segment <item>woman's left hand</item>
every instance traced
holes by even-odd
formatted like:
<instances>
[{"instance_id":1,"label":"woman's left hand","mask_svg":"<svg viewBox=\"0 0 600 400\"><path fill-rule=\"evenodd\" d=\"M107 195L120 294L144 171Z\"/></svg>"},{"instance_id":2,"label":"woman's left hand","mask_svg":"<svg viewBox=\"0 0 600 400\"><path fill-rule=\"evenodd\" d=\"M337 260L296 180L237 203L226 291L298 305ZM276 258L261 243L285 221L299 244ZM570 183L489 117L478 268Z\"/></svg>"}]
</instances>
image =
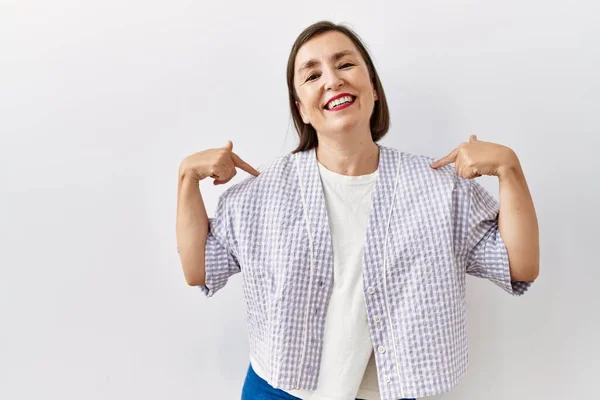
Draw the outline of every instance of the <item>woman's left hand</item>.
<instances>
[{"instance_id":1,"label":"woman's left hand","mask_svg":"<svg viewBox=\"0 0 600 400\"><path fill-rule=\"evenodd\" d=\"M449 154L431 164L432 168L436 169L454 162L456 173L463 178L468 179L472 179L484 175L501 176L505 170L512 168L519 165L518 158L513 150L505 146L489 142L479 141L475 135L471 135L469 142L462 143Z\"/></svg>"}]
</instances>

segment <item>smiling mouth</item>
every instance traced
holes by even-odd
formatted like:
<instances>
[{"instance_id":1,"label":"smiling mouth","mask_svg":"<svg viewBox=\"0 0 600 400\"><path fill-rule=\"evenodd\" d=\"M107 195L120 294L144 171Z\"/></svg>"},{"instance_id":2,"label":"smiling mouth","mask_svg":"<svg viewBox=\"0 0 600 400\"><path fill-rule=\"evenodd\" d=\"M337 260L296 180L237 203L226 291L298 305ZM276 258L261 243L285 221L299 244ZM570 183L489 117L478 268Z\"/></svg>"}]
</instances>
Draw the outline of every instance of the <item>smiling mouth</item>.
<instances>
[{"instance_id":1,"label":"smiling mouth","mask_svg":"<svg viewBox=\"0 0 600 400\"><path fill-rule=\"evenodd\" d=\"M336 111L341 110L347 108L353 104L354 104L355 100L356 100L356 96L354 96L350 95L333 101L324 106L324 109L328 111Z\"/></svg>"}]
</instances>

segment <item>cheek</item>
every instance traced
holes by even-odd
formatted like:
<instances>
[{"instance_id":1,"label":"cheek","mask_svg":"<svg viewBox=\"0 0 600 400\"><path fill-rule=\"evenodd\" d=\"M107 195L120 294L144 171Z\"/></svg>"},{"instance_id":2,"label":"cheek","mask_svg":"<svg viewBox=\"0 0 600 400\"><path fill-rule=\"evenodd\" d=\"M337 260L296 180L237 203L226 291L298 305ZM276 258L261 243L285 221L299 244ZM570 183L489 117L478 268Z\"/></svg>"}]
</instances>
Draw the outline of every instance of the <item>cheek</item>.
<instances>
[{"instance_id":1,"label":"cheek","mask_svg":"<svg viewBox=\"0 0 600 400\"><path fill-rule=\"evenodd\" d=\"M309 90L307 93L307 103L305 104L310 104L310 108L314 110L319 108L320 100L317 91L313 90Z\"/></svg>"},{"instance_id":2,"label":"cheek","mask_svg":"<svg viewBox=\"0 0 600 400\"><path fill-rule=\"evenodd\" d=\"M313 90L303 88L301 91L297 91L300 101L304 106L304 111L309 112L311 112L313 108L314 110L315 104L315 103L318 104L318 99Z\"/></svg>"}]
</instances>

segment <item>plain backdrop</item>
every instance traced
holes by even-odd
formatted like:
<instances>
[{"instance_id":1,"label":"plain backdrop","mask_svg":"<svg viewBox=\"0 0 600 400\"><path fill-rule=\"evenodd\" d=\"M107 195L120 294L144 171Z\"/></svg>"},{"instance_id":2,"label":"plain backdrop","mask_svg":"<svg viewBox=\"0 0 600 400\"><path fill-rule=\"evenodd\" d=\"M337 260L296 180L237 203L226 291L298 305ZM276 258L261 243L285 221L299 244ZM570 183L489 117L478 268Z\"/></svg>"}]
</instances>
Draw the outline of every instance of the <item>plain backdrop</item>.
<instances>
[{"instance_id":1,"label":"plain backdrop","mask_svg":"<svg viewBox=\"0 0 600 400\"><path fill-rule=\"evenodd\" d=\"M600 189L598 170L600 122L600 7L598 1L342 1L123 1L0 1L0 399L26 399L238 399L248 365L248 347L241 274L211 300L185 282L176 249L175 226L178 165L185 156L232 141L236 152L256 168L292 150L297 143L288 108L285 67L291 45L302 29L321 19L350 24L368 44L385 89L391 112L391 129L381 144L432 157L442 157L475 132L480 139L508 145L519 155L535 202L541 229L541 276L524 297L511 297L489 281L468 277L469 373L455 390L432 399L598 399L600 317L597 287L600 276L598 256ZM200 185L210 216L224 187L206 181ZM479 180L497 197L497 178L484 177ZM241 170L233 183L249 176Z\"/></svg>"}]
</instances>

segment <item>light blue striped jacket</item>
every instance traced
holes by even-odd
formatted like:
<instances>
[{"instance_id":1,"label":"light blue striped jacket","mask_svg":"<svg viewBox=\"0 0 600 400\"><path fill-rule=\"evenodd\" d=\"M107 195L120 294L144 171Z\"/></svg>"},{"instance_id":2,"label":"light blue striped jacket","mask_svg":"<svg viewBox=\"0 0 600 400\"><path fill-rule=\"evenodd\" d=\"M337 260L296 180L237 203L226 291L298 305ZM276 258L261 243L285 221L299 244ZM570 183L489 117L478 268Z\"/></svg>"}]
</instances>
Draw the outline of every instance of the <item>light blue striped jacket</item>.
<instances>
[{"instance_id":1,"label":"light blue striped jacket","mask_svg":"<svg viewBox=\"0 0 600 400\"><path fill-rule=\"evenodd\" d=\"M382 400L429 396L451 390L465 374L467 366L465 279L468 274L488 279L512 295L522 295L532 283L511 281L506 248L498 230L497 220L499 204L479 183L456 176L452 165L434 171L429 166L433 159L405 153L380 145L379 168L373 193L364 246L362 279L370 333L376 353L378 377ZM329 226L315 149L280 157L269 163L258 177L251 177L228 188L219 199L215 216L211 218L206 247L206 286L199 286L209 298L224 287L231 275L242 272L251 354L266 374L268 382L276 388L316 390L321 355L325 317L333 283L333 254Z\"/></svg>"}]
</instances>

